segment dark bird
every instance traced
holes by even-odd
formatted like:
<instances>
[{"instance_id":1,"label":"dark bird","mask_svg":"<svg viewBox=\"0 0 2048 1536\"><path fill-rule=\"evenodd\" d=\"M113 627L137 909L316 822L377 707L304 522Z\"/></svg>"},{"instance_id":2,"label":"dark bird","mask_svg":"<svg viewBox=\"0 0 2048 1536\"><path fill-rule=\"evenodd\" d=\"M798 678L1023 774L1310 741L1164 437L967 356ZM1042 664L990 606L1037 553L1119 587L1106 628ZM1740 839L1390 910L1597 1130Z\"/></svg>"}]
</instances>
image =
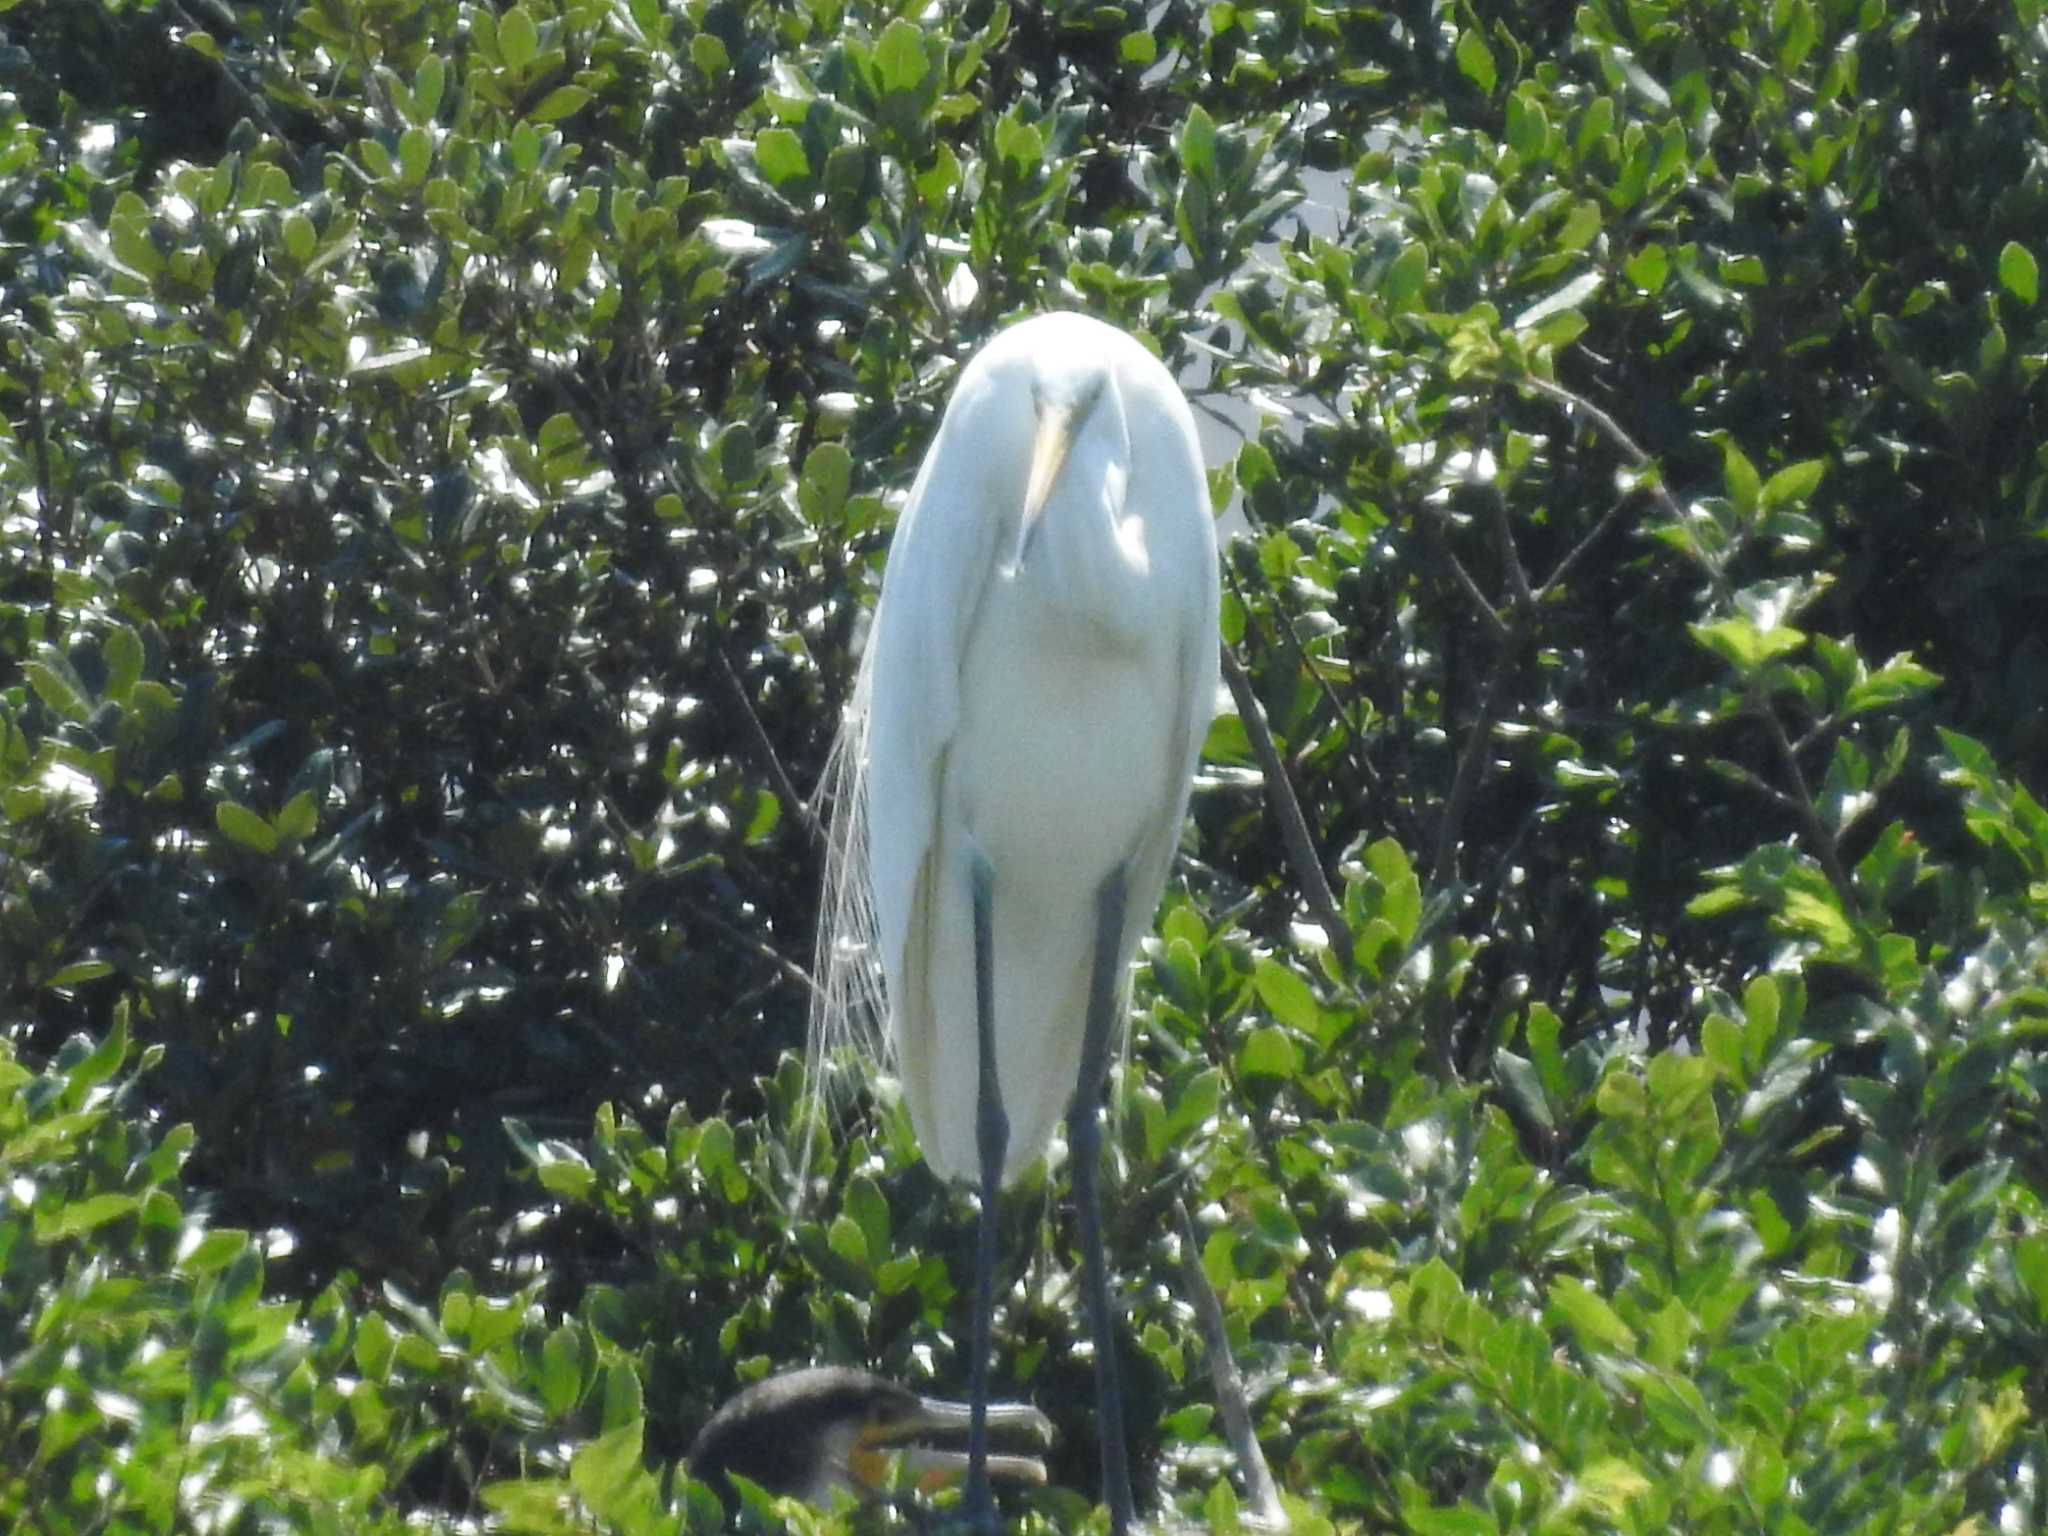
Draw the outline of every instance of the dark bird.
<instances>
[{"instance_id":1,"label":"dark bird","mask_svg":"<svg viewBox=\"0 0 2048 1536\"><path fill-rule=\"evenodd\" d=\"M690 1476L729 1494L728 1475L742 1476L772 1493L791 1495L825 1506L839 1487L865 1498L889 1487L892 1462L900 1461L921 1488L931 1489L961 1480L969 1461L964 1451L926 1443L928 1437L966 1434L970 1421L969 1405L925 1396L867 1372L840 1366L787 1371L754 1384L724 1403L700 1431L688 1454ZM986 1412L989 1432L1031 1440L1041 1449L1052 1440L1053 1426L1041 1412L1026 1404L990 1404ZM989 1475L1020 1483L1043 1484L1046 1468L1036 1454L989 1455Z\"/></svg>"}]
</instances>

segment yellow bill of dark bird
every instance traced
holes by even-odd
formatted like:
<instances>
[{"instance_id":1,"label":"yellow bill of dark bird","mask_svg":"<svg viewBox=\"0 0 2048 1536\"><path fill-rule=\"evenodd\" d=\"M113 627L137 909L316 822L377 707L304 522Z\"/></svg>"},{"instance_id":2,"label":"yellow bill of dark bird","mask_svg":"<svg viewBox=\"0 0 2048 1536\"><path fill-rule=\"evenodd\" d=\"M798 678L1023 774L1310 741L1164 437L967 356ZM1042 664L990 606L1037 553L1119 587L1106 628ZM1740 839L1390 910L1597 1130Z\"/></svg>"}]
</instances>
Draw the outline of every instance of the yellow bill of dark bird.
<instances>
[{"instance_id":1,"label":"yellow bill of dark bird","mask_svg":"<svg viewBox=\"0 0 2048 1536\"><path fill-rule=\"evenodd\" d=\"M960 1481L969 1466L966 1451L933 1441L968 1433L970 1405L923 1395L868 1372L844 1367L815 1367L781 1373L749 1386L722 1405L700 1431L687 1456L691 1476L728 1494L730 1475L740 1476L771 1492L827 1507L839 1488L865 1498L890 1488L898 1466L919 1487L928 1491ZM1029 1404L989 1404L987 1425L993 1437L1042 1449L1054 1438L1051 1421ZM1040 1456L1020 1452L993 1454L987 1459L990 1476L1017 1483L1042 1484L1047 1474Z\"/></svg>"}]
</instances>

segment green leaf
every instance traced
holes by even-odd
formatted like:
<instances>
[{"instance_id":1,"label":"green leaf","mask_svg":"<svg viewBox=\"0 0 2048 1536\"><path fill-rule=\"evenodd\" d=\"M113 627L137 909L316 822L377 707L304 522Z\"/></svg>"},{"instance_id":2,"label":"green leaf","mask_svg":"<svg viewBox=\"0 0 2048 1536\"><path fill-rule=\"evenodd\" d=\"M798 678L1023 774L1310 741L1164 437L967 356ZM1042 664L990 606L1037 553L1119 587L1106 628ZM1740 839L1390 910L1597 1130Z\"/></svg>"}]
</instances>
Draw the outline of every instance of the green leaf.
<instances>
[{"instance_id":1,"label":"green leaf","mask_svg":"<svg viewBox=\"0 0 2048 1536\"><path fill-rule=\"evenodd\" d=\"M438 53L428 49L416 73L413 88L414 105L420 120L431 120L438 111L445 87L446 65Z\"/></svg>"},{"instance_id":2,"label":"green leaf","mask_svg":"<svg viewBox=\"0 0 2048 1536\"><path fill-rule=\"evenodd\" d=\"M135 275L146 281L153 279L163 271L163 257L151 237L152 211L133 190L123 190L116 199L108 225L108 241L115 257Z\"/></svg>"},{"instance_id":3,"label":"green leaf","mask_svg":"<svg viewBox=\"0 0 2048 1536\"><path fill-rule=\"evenodd\" d=\"M865 1234L859 1223L849 1216L842 1213L834 1218L827 1231L827 1242L831 1252L856 1271L865 1272L871 1267L871 1257Z\"/></svg>"},{"instance_id":4,"label":"green leaf","mask_svg":"<svg viewBox=\"0 0 2048 1536\"><path fill-rule=\"evenodd\" d=\"M1261 1001L1275 1020L1307 1034L1313 1034L1319 1029L1320 1011L1312 989L1298 973L1269 956L1261 956L1254 970L1254 984Z\"/></svg>"},{"instance_id":5,"label":"green leaf","mask_svg":"<svg viewBox=\"0 0 2048 1536\"><path fill-rule=\"evenodd\" d=\"M72 988L89 981L100 979L113 973L113 966L105 960L85 960L65 965L47 979L44 984L54 990Z\"/></svg>"},{"instance_id":6,"label":"green leaf","mask_svg":"<svg viewBox=\"0 0 2048 1536\"><path fill-rule=\"evenodd\" d=\"M400 137L398 161L404 181L409 185L417 186L424 183L432 164L433 140L423 127L409 127Z\"/></svg>"},{"instance_id":7,"label":"green leaf","mask_svg":"<svg viewBox=\"0 0 2048 1536\"><path fill-rule=\"evenodd\" d=\"M1549 1307L1565 1319L1588 1345L1632 1351L1636 1348L1636 1334L1605 1299L1574 1278L1562 1277L1552 1283L1548 1295Z\"/></svg>"},{"instance_id":8,"label":"green leaf","mask_svg":"<svg viewBox=\"0 0 2048 1536\"><path fill-rule=\"evenodd\" d=\"M1216 134L1214 121L1198 103L1191 107L1179 137L1178 154L1184 172L1201 183L1212 183L1215 178L1215 156Z\"/></svg>"},{"instance_id":9,"label":"green leaf","mask_svg":"<svg viewBox=\"0 0 2048 1536\"><path fill-rule=\"evenodd\" d=\"M92 1090L109 1080L127 1060L130 1045L128 1004L124 1001L115 1008L113 1024L101 1040L67 1071L67 1101L75 1106L84 1104Z\"/></svg>"},{"instance_id":10,"label":"green leaf","mask_svg":"<svg viewBox=\"0 0 2048 1536\"><path fill-rule=\"evenodd\" d=\"M381 1313L371 1312L363 1317L357 1327L351 1350L351 1357L366 1382L381 1383L387 1380L396 1354L396 1340L390 1325Z\"/></svg>"},{"instance_id":11,"label":"green leaf","mask_svg":"<svg viewBox=\"0 0 2048 1536\"><path fill-rule=\"evenodd\" d=\"M1558 248L1565 251L1581 251L1593 243L1602 229L1604 220L1600 205L1591 199L1581 198L1572 202L1559 225L1556 240ZM1595 271L1588 274L1597 278L1599 274Z\"/></svg>"},{"instance_id":12,"label":"green leaf","mask_svg":"<svg viewBox=\"0 0 2048 1536\"><path fill-rule=\"evenodd\" d=\"M1487 1512L1464 1505L1437 1507L1418 1502L1404 1503L1400 1517L1407 1530L1417 1536L1499 1536L1501 1527Z\"/></svg>"},{"instance_id":13,"label":"green leaf","mask_svg":"<svg viewBox=\"0 0 2048 1536\"><path fill-rule=\"evenodd\" d=\"M1743 1035L1735 1021L1724 1014L1715 1013L1708 1016L1702 1026L1702 1047L1704 1055L1731 1083L1739 1087L1747 1085L1747 1073L1744 1066Z\"/></svg>"},{"instance_id":14,"label":"green leaf","mask_svg":"<svg viewBox=\"0 0 2048 1536\"><path fill-rule=\"evenodd\" d=\"M269 822L258 813L232 800L224 800L216 804L215 819L218 829L232 841L259 853L268 854L276 852L277 834Z\"/></svg>"},{"instance_id":15,"label":"green leaf","mask_svg":"<svg viewBox=\"0 0 2048 1536\"><path fill-rule=\"evenodd\" d=\"M1855 929L1833 893L1806 889L1793 889L1784 893L1783 917L1787 925L1820 941L1832 954L1847 954L1854 946Z\"/></svg>"},{"instance_id":16,"label":"green leaf","mask_svg":"<svg viewBox=\"0 0 2048 1536\"><path fill-rule=\"evenodd\" d=\"M874 60L885 91L912 93L923 83L930 67L925 50L925 33L923 28L899 15L890 21L875 47Z\"/></svg>"},{"instance_id":17,"label":"green leaf","mask_svg":"<svg viewBox=\"0 0 2048 1536\"><path fill-rule=\"evenodd\" d=\"M1548 150L1550 124L1539 94L1525 84L1507 99L1506 108L1507 139L1516 152L1526 160L1535 160Z\"/></svg>"},{"instance_id":18,"label":"green leaf","mask_svg":"<svg viewBox=\"0 0 2048 1536\"><path fill-rule=\"evenodd\" d=\"M2001 250L1999 260L1999 275L2002 286L2024 305L2032 307L2038 300L2038 266L2035 257L2027 247L2016 241L2008 241Z\"/></svg>"},{"instance_id":19,"label":"green leaf","mask_svg":"<svg viewBox=\"0 0 2048 1536\"><path fill-rule=\"evenodd\" d=\"M757 846L771 841L781 818L781 800L771 791L761 790L755 795L753 809L741 838L748 846Z\"/></svg>"},{"instance_id":20,"label":"green leaf","mask_svg":"<svg viewBox=\"0 0 2048 1536\"><path fill-rule=\"evenodd\" d=\"M631 1359L615 1359L605 1367L602 1421L608 1432L633 1427L637 1432L644 1414L644 1394L638 1370Z\"/></svg>"},{"instance_id":21,"label":"green leaf","mask_svg":"<svg viewBox=\"0 0 2048 1536\"><path fill-rule=\"evenodd\" d=\"M1299 1071L1300 1053L1292 1037L1284 1029L1269 1025L1252 1030L1239 1051L1238 1070L1246 1077L1292 1078Z\"/></svg>"},{"instance_id":22,"label":"green leaf","mask_svg":"<svg viewBox=\"0 0 2048 1536\"><path fill-rule=\"evenodd\" d=\"M2048 1234L2037 1232L2022 1237L2012 1247L2012 1259L2015 1271L2033 1302L2036 1322L2048 1325Z\"/></svg>"},{"instance_id":23,"label":"green leaf","mask_svg":"<svg viewBox=\"0 0 2048 1536\"><path fill-rule=\"evenodd\" d=\"M1381 297L1390 312L1398 314L1417 308L1420 304L1430 272L1429 252L1421 244L1407 244L1389 265L1380 288Z\"/></svg>"},{"instance_id":24,"label":"green leaf","mask_svg":"<svg viewBox=\"0 0 2048 1536\"><path fill-rule=\"evenodd\" d=\"M539 1393L542 1403L551 1417L562 1418L575 1407L582 1395L586 1357L580 1330L575 1323L564 1323L552 1331L543 1343L540 1366Z\"/></svg>"},{"instance_id":25,"label":"green leaf","mask_svg":"<svg viewBox=\"0 0 2048 1536\"><path fill-rule=\"evenodd\" d=\"M1604 282L1602 274L1597 271L1587 271L1522 311L1512 322L1512 328L1518 331L1536 328L1552 316L1578 307L1597 292Z\"/></svg>"},{"instance_id":26,"label":"green leaf","mask_svg":"<svg viewBox=\"0 0 2048 1536\"><path fill-rule=\"evenodd\" d=\"M302 842L317 830L319 799L312 790L302 790L293 796L280 811L276 819L275 830L279 840L295 843Z\"/></svg>"},{"instance_id":27,"label":"green leaf","mask_svg":"<svg viewBox=\"0 0 2048 1536\"><path fill-rule=\"evenodd\" d=\"M1669 257L1664 245L1652 243L1637 250L1624 262L1624 272L1630 281L1647 293L1655 294L1661 291L1669 274Z\"/></svg>"},{"instance_id":28,"label":"green leaf","mask_svg":"<svg viewBox=\"0 0 2048 1536\"><path fill-rule=\"evenodd\" d=\"M1817 487L1823 476L1825 465L1823 461L1815 459L1792 464L1774 473L1762 487L1759 496L1760 505L1766 512L1782 506L1804 502Z\"/></svg>"},{"instance_id":29,"label":"green leaf","mask_svg":"<svg viewBox=\"0 0 2048 1536\"><path fill-rule=\"evenodd\" d=\"M731 66L728 52L722 40L712 33L700 32L690 40L690 59L700 74L708 78L714 78L729 71Z\"/></svg>"},{"instance_id":30,"label":"green leaf","mask_svg":"<svg viewBox=\"0 0 2048 1536\"><path fill-rule=\"evenodd\" d=\"M836 524L845 506L851 487L853 460L847 449L837 442L827 442L815 447L805 458L798 486L799 508L806 522L815 529Z\"/></svg>"},{"instance_id":31,"label":"green leaf","mask_svg":"<svg viewBox=\"0 0 2048 1536\"><path fill-rule=\"evenodd\" d=\"M317 233L310 219L296 209L285 216L282 226L282 238L285 252L294 263L302 267L310 264L316 249Z\"/></svg>"},{"instance_id":32,"label":"green leaf","mask_svg":"<svg viewBox=\"0 0 2048 1536\"><path fill-rule=\"evenodd\" d=\"M1618 1457L1598 1458L1581 1468L1575 1481L1577 1495L1612 1520L1621 1521L1628 1515L1632 1505L1650 1491L1652 1486L1648 1478L1627 1461Z\"/></svg>"},{"instance_id":33,"label":"green leaf","mask_svg":"<svg viewBox=\"0 0 2048 1536\"><path fill-rule=\"evenodd\" d=\"M1460 72L1483 93L1491 94L1497 82L1497 69L1492 53L1477 29L1468 27L1460 34L1456 46L1456 59Z\"/></svg>"},{"instance_id":34,"label":"green leaf","mask_svg":"<svg viewBox=\"0 0 2048 1536\"><path fill-rule=\"evenodd\" d=\"M139 1200L133 1195L108 1192L65 1203L53 1212L37 1211L34 1234L39 1242L50 1243L76 1236L131 1214L138 1208Z\"/></svg>"},{"instance_id":35,"label":"green leaf","mask_svg":"<svg viewBox=\"0 0 2048 1536\"><path fill-rule=\"evenodd\" d=\"M1744 990L1743 999L1745 1059L1752 1067L1761 1066L1767 1046L1776 1038L1782 1020L1787 1017L1787 994L1796 1000L1790 1005L1791 1021L1796 1023L1799 994L1796 983L1787 982L1783 991L1778 979L1768 975L1754 977Z\"/></svg>"},{"instance_id":36,"label":"green leaf","mask_svg":"<svg viewBox=\"0 0 2048 1536\"><path fill-rule=\"evenodd\" d=\"M1009 163L1027 175L1041 167L1044 159L1044 144L1042 136L1036 126L1025 120L1014 107L998 121L995 133L995 145L999 159Z\"/></svg>"},{"instance_id":37,"label":"green leaf","mask_svg":"<svg viewBox=\"0 0 2048 1536\"><path fill-rule=\"evenodd\" d=\"M553 122L576 113L592 99L592 93L581 85L565 84L553 89L525 114L528 120L538 122Z\"/></svg>"},{"instance_id":38,"label":"green leaf","mask_svg":"<svg viewBox=\"0 0 2048 1536\"><path fill-rule=\"evenodd\" d=\"M187 1249L181 1251L177 1261L178 1269L189 1274L204 1275L216 1272L242 1256L251 1241L247 1232L230 1228L218 1228L208 1231Z\"/></svg>"},{"instance_id":39,"label":"green leaf","mask_svg":"<svg viewBox=\"0 0 2048 1536\"><path fill-rule=\"evenodd\" d=\"M501 1518L504 1530L520 1532L555 1532L563 1529L566 1521L565 1511L571 1509L576 1495L569 1479L536 1478L502 1479L486 1483L479 1490L483 1505Z\"/></svg>"},{"instance_id":40,"label":"green leaf","mask_svg":"<svg viewBox=\"0 0 2048 1536\"><path fill-rule=\"evenodd\" d=\"M570 1481L584 1502L602 1515L618 1513L622 1495L646 1475L640 1458L645 1425L636 1418L584 1444L574 1453L570 1465Z\"/></svg>"},{"instance_id":41,"label":"green leaf","mask_svg":"<svg viewBox=\"0 0 2048 1536\"><path fill-rule=\"evenodd\" d=\"M540 1160L536 1170L543 1187L551 1193L570 1199L580 1199L589 1195L596 1183L596 1174L582 1153L568 1142L550 1139L539 1143Z\"/></svg>"},{"instance_id":42,"label":"green leaf","mask_svg":"<svg viewBox=\"0 0 2048 1536\"><path fill-rule=\"evenodd\" d=\"M538 53L538 29L532 16L524 4L516 4L499 19L497 35L500 56L506 66L516 73L522 73L532 64Z\"/></svg>"},{"instance_id":43,"label":"green leaf","mask_svg":"<svg viewBox=\"0 0 2048 1536\"><path fill-rule=\"evenodd\" d=\"M110 629L103 643L102 652L107 668L105 696L117 703L127 705L140 678L144 662L144 648L141 640L133 629L124 624Z\"/></svg>"},{"instance_id":44,"label":"green leaf","mask_svg":"<svg viewBox=\"0 0 2048 1536\"><path fill-rule=\"evenodd\" d=\"M1177 937L1168 940L1156 954L1151 968L1154 984L1172 1005L1191 1015L1201 1015L1205 1005L1197 950L1184 938Z\"/></svg>"},{"instance_id":45,"label":"green leaf","mask_svg":"<svg viewBox=\"0 0 2048 1536\"><path fill-rule=\"evenodd\" d=\"M1773 660L1796 651L1806 643L1806 633L1789 625L1780 624L1768 630L1761 630L1747 617L1732 617L1713 623L1688 625L1690 633L1702 646L1720 656L1745 676L1753 674Z\"/></svg>"},{"instance_id":46,"label":"green leaf","mask_svg":"<svg viewBox=\"0 0 2048 1536\"><path fill-rule=\"evenodd\" d=\"M63 718L81 723L90 716L92 704L88 691L69 661L60 650L46 644L40 649L37 658L26 663L23 668L34 691L46 706Z\"/></svg>"},{"instance_id":47,"label":"green leaf","mask_svg":"<svg viewBox=\"0 0 2048 1536\"><path fill-rule=\"evenodd\" d=\"M762 130L755 140L756 161L763 175L771 185L781 188L810 178L811 169L801 141L795 133L784 127L772 126Z\"/></svg>"},{"instance_id":48,"label":"green leaf","mask_svg":"<svg viewBox=\"0 0 2048 1536\"><path fill-rule=\"evenodd\" d=\"M1500 1049L1495 1052L1495 1072L1523 1113L1547 1130L1555 1130L1556 1124L1541 1076L1531 1061L1511 1051Z\"/></svg>"},{"instance_id":49,"label":"green leaf","mask_svg":"<svg viewBox=\"0 0 2048 1536\"><path fill-rule=\"evenodd\" d=\"M1730 435L1722 434L1721 441L1724 457L1724 478L1728 498L1739 514L1746 516L1757 509L1761 496L1760 478L1752 463Z\"/></svg>"},{"instance_id":50,"label":"green leaf","mask_svg":"<svg viewBox=\"0 0 2048 1536\"><path fill-rule=\"evenodd\" d=\"M1940 675L1902 655L1854 683L1844 697L1841 711L1844 716L1854 716L1878 709L1890 707L1925 694L1939 687L1942 680Z\"/></svg>"}]
</instances>

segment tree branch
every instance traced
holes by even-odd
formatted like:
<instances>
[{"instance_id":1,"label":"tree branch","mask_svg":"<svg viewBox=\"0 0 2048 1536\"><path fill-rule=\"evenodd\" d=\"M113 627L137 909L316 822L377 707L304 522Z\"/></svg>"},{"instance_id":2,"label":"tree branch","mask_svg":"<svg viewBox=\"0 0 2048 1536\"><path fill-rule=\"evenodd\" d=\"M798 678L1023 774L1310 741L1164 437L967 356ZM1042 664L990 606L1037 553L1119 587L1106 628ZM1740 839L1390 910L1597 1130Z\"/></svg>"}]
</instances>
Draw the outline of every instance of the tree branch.
<instances>
[{"instance_id":1,"label":"tree branch","mask_svg":"<svg viewBox=\"0 0 2048 1536\"><path fill-rule=\"evenodd\" d=\"M1264 775L1270 804L1281 830L1285 846L1304 897L1346 973L1353 965L1352 937L1337 900L1320 865L1299 800L1249 680L1227 645L1221 653L1223 675Z\"/></svg>"},{"instance_id":2,"label":"tree branch","mask_svg":"<svg viewBox=\"0 0 2048 1536\"><path fill-rule=\"evenodd\" d=\"M1183 1290L1191 1303L1204 1344L1204 1352L1226 1437L1242 1469L1253 1522L1275 1532L1286 1532L1291 1526L1255 1431L1243 1379L1235 1360L1222 1307L1202 1264L1200 1238L1185 1201L1176 1197L1174 1204L1182 1239Z\"/></svg>"},{"instance_id":3,"label":"tree branch","mask_svg":"<svg viewBox=\"0 0 2048 1536\"><path fill-rule=\"evenodd\" d=\"M822 850L827 842L825 829L808 801L798 794L753 706L742 682L722 647L714 647L718 668L744 718L752 744L784 804L791 807L814 847Z\"/></svg>"}]
</instances>

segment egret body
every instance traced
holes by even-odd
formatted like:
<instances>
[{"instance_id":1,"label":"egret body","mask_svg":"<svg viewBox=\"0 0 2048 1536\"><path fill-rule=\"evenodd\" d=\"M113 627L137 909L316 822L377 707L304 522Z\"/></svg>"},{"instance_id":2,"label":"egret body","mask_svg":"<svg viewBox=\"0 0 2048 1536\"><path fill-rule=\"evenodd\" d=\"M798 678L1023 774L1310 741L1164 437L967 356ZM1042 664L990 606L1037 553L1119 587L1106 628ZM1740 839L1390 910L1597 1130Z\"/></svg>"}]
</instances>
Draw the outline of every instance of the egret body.
<instances>
[{"instance_id":1,"label":"egret body","mask_svg":"<svg viewBox=\"0 0 2048 1536\"><path fill-rule=\"evenodd\" d=\"M1110 1057L1123 1041L1132 950L1158 905L1218 682L1218 577L1212 520L1192 415L1170 373L1130 335L1082 315L1050 313L1005 329L964 368L896 530L865 656L837 751L833 855L827 890L820 1041L864 1001L887 1022L886 1043L926 1160L941 1177L978 1183L982 1198L973 1364L976 1409L986 1405L996 1192L1041 1155L1061 1114L1068 1114L1102 1412L1105 1485L1116 1531L1131 1518L1099 1226L1099 1101ZM969 1472L969 1505L988 1516L987 1477Z\"/></svg>"}]
</instances>

